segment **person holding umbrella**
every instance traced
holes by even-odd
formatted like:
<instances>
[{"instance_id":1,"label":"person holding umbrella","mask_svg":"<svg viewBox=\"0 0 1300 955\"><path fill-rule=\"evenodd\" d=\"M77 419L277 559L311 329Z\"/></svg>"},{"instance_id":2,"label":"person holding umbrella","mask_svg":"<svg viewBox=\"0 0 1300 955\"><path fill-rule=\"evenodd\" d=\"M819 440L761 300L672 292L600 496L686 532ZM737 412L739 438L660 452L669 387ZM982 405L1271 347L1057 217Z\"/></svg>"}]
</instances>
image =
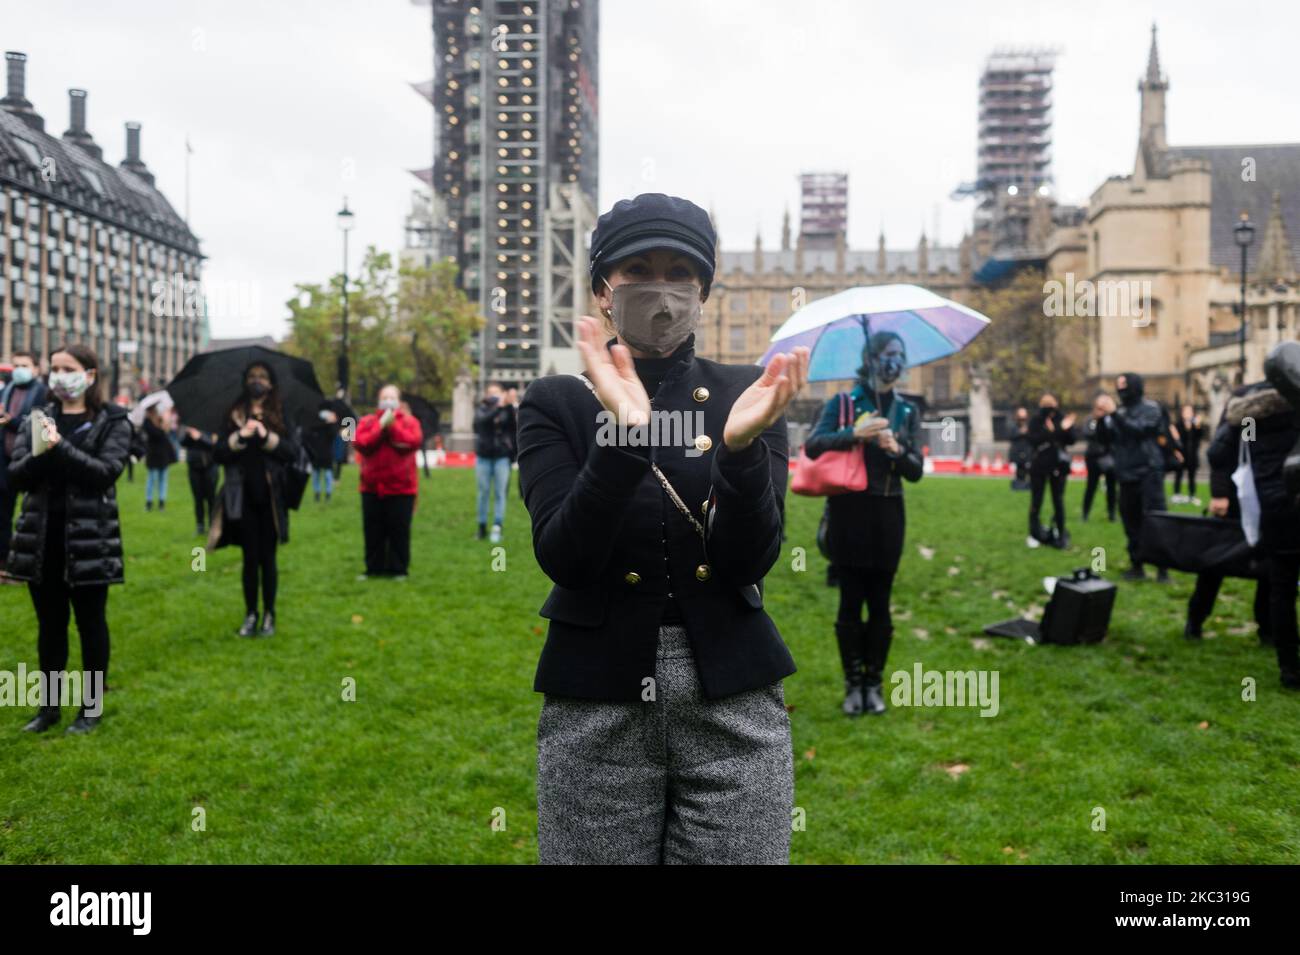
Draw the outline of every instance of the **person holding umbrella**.
<instances>
[{"instance_id":1,"label":"person holding umbrella","mask_svg":"<svg viewBox=\"0 0 1300 955\"><path fill-rule=\"evenodd\" d=\"M420 424L409 412L400 407L400 388L392 384L381 387L377 411L362 418L357 424L354 444L359 457L366 572L364 577L391 576L405 579L410 563L410 530L418 489L416 454L423 440Z\"/></svg>"},{"instance_id":2,"label":"person holding umbrella","mask_svg":"<svg viewBox=\"0 0 1300 955\"><path fill-rule=\"evenodd\" d=\"M871 336L863 349L857 384L850 392L853 423L839 428L841 396L829 399L804 447L808 458L815 459L828 450L860 449L866 460L867 489L829 497L828 545L838 573L840 598L835 631L845 679L844 713L851 716L884 714L883 673L893 632L890 604L893 583L902 552L904 533L903 481L918 482L925 471L919 436L920 417L916 406L895 393L895 386L908 360L902 337L893 331L880 331ZM866 623L862 618L864 603L867 611Z\"/></svg>"},{"instance_id":3,"label":"person holding umbrella","mask_svg":"<svg viewBox=\"0 0 1300 955\"><path fill-rule=\"evenodd\" d=\"M53 678L67 667L69 617L74 615L81 643L83 671L92 675L96 696L105 686L111 648L106 614L109 585L123 583L122 539L114 487L126 464L132 432L125 410L101 399L97 355L82 344L67 344L51 353L49 386L54 398L28 426L19 430L7 474L15 489L25 492L22 510L12 541L7 573L15 579L27 581L38 622L38 649L41 671L56 694L61 681ZM97 728L103 706L84 693L82 708L67 732L84 733ZM59 721L59 698L46 697L35 717L23 729L42 733Z\"/></svg>"},{"instance_id":4,"label":"person holding umbrella","mask_svg":"<svg viewBox=\"0 0 1300 955\"><path fill-rule=\"evenodd\" d=\"M243 550L242 582L246 614L237 634L242 637L271 636L275 631L275 607L278 583L277 544L289 542L288 505L286 495L286 470L298 456L298 446L286 421L276 376L270 363L255 361L242 371L243 389L228 411L214 450L215 459L225 466L225 479L220 496L218 513L209 532L210 550L237 542ZM259 574L263 612L258 625Z\"/></svg>"},{"instance_id":5,"label":"person holding umbrella","mask_svg":"<svg viewBox=\"0 0 1300 955\"><path fill-rule=\"evenodd\" d=\"M533 687L546 695L538 725L538 846L542 863L787 863L794 780L790 730L781 681L796 668L763 603L761 582L780 554L783 499L789 474L785 410L806 379L807 348L772 358L766 367L718 364L695 356L694 336L715 270L716 235L706 211L684 199L648 193L616 204L597 221L590 252L591 289L615 331L608 340L596 318L582 317L577 329L587 376L551 375L532 382L520 403L518 439L520 491L532 521L534 554L554 586L540 613L551 621ZM606 433L647 426L664 414L693 424L652 443Z\"/></svg>"}]
</instances>

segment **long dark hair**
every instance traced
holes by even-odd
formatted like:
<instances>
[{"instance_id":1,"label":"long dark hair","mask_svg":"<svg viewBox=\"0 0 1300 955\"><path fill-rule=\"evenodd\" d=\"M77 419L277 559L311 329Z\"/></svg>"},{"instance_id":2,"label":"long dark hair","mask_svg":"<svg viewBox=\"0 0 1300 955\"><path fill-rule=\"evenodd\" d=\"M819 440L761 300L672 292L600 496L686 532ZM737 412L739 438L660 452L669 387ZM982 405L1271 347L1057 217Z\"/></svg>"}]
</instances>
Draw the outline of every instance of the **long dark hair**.
<instances>
[{"instance_id":1,"label":"long dark hair","mask_svg":"<svg viewBox=\"0 0 1300 955\"><path fill-rule=\"evenodd\" d=\"M855 371L859 381L863 382L865 387L874 387L875 379L874 359L882 353L892 342L897 341L903 351L903 362L906 366L906 345L900 335L893 331L884 330L873 333L864 345L861 356L862 365Z\"/></svg>"},{"instance_id":2,"label":"long dark hair","mask_svg":"<svg viewBox=\"0 0 1300 955\"><path fill-rule=\"evenodd\" d=\"M254 361L244 368L241 374L241 392L229 409L228 416L232 421L238 410L246 421L252 416L251 411L252 397L248 392L246 379L249 371L256 366L266 369L271 382L271 390L262 399L262 420L267 427L283 436L287 433L284 420L283 409L274 369L264 362Z\"/></svg>"},{"instance_id":3,"label":"long dark hair","mask_svg":"<svg viewBox=\"0 0 1300 955\"><path fill-rule=\"evenodd\" d=\"M84 396L87 409L92 417L96 416L102 407L103 403L99 370L99 361L96 353L89 347L80 343L65 343L51 351L50 358L59 353L66 353L79 363L86 371L96 370L95 382L87 388ZM59 400L55 395L55 401Z\"/></svg>"}]
</instances>

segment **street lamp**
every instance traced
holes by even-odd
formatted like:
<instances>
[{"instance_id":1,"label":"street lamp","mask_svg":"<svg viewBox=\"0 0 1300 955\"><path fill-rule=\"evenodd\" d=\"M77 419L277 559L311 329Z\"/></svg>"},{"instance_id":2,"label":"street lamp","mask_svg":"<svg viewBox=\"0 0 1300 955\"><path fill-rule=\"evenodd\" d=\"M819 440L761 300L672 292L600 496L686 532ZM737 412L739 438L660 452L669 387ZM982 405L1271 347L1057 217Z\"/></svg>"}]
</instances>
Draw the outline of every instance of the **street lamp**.
<instances>
[{"instance_id":1,"label":"street lamp","mask_svg":"<svg viewBox=\"0 0 1300 955\"><path fill-rule=\"evenodd\" d=\"M1244 210L1240 216L1240 220L1234 227L1234 238L1241 250L1240 288L1241 293L1240 349L1240 384L1246 384L1246 359L1245 348L1247 323L1247 305L1246 301L1247 285L1247 251L1253 240L1255 229L1251 223L1247 214Z\"/></svg>"},{"instance_id":2,"label":"street lamp","mask_svg":"<svg viewBox=\"0 0 1300 955\"><path fill-rule=\"evenodd\" d=\"M353 227L354 215L348 208L346 196L344 197L342 209L337 213L337 224L343 235L342 314L342 329L341 346L337 366L338 393L340 398L346 398L348 393L349 379L348 335L348 234Z\"/></svg>"}]
</instances>

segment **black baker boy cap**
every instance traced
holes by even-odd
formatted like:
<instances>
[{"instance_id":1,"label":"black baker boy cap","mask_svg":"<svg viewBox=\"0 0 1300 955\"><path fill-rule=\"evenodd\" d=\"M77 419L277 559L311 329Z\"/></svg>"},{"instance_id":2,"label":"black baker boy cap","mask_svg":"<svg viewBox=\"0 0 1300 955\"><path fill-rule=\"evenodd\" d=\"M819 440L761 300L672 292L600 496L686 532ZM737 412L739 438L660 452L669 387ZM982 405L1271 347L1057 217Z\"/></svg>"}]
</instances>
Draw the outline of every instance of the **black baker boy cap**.
<instances>
[{"instance_id":1,"label":"black baker boy cap","mask_svg":"<svg viewBox=\"0 0 1300 955\"><path fill-rule=\"evenodd\" d=\"M667 249L682 253L692 259L700 269L703 288L707 294L715 269L716 234L707 212L689 200L658 193L645 193L631 199L620 200L598 219L592 238L590 254L590 277L593 292L598 292L602 276L620 260L655 249Z\"/></svg>"}]
</instances>

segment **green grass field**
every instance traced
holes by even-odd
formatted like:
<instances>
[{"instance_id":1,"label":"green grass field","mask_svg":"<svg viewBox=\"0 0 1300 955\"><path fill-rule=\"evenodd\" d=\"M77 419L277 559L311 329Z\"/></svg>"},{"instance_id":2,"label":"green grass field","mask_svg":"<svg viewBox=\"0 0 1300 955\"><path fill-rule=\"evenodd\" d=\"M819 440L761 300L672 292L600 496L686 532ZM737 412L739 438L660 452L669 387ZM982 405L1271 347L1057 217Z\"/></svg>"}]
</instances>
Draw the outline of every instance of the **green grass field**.
<instances>
[{"instance_id":1,"label":"green grass field","mask_svg":"<svg viewBox=\"0 0 1300 955\"><path fill-rule=\"evenodd\" d=\"M361 526L352 467L331 504L304 502L282 554L278 634L267 641L235 638L242 613L237 549L209 553L203 573L190 569L195 538L183 465L171 471L171 502L164 513L143 511L144 469L118 484L127 552L127 584L111 591L112 671L103 724L89 737L64 737L61 726L41 737L19 732L31 711L0 707L0 861L11 863L209 863L532 862L536 860L535 730L542 699L530 689L546 622L536 615L549 586L533 560L527 516L512 480L502 570L493 570L492 544L474 540L473 472L444 471L422 480L409 581L361 581ZM1281 690L1274 656L1256 643L1247 584L1229 581L1199 646L1180 637L1191 578L1176 574L1173 585L1122 584L1109 637L1096 647L1038 647L981 636L982 626L1046 603L1040 578L1090 563L1094 546L1104 548L1112 577L1126 565L1119 525L1077 521L1082 484L1070 482L1071 552L1024 548L1027 495L1010 493L1006 481L931 477L908 489L908 543L895 594L897 631L887 670L998 670L1001 711L987 719L971 708L893 708L882 718L846 719L832 625L836 602L812 539L822 503L791 497L786 554L767 579L767 605L800 666L785 688L794 734L797 804L807 825L792 836L793 862L1228 863L1300 861L1300 695ZM35 620L25 586L0 587L0 670L36 665ZM356 702L341 700L346 677L356 680ZM1242 701L1247 677L1257 681L1257 700ZM74 630L70 667L81 666ZM191 827L198 806L207 828Z\"/></svg>"}]
</instances>

